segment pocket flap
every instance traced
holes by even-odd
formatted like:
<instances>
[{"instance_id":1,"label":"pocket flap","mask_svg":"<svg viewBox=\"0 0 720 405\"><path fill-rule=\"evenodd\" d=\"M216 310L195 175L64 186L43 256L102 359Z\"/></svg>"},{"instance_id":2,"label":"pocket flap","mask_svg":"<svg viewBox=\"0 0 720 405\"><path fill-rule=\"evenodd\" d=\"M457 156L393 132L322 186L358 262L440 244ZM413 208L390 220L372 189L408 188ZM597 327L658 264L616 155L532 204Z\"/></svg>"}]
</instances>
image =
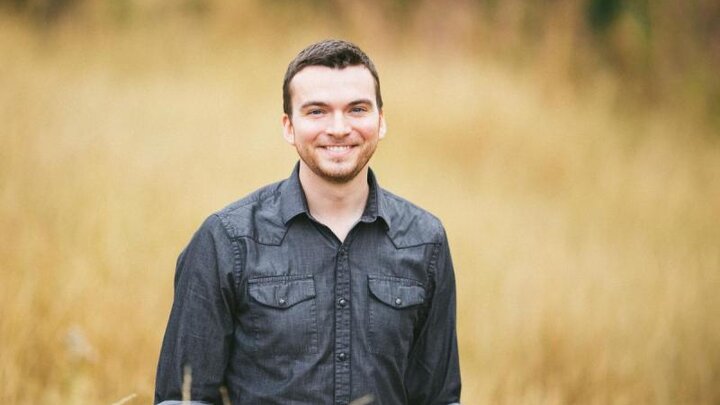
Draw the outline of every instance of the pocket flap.
<instances>
[{"instance_id":1,"label":"pocket flap","mask_svg":"<svg viewBox=\"0 0 720 405\"><path fill-rule=\"evenodd\" d=\"M395 277L379 276L368 275L368 283L370 292L380 301L389 306L397 308L405 308L423 303L425 299L425 290L421 283L414 280Z\"/></svg>"},{"instance_id":2,"label":"pocket flap","mask_svg":"<svg viewBox=\"0 0 720 405\"><path fill-rule=\"evenodd\" d=\"M291 276L267 277L248 280L248 285L249 295L258 302L264 305L280 309L287 308L316 296L314 280L312 274L298 279Z\"/></svg>"}]
</instances>

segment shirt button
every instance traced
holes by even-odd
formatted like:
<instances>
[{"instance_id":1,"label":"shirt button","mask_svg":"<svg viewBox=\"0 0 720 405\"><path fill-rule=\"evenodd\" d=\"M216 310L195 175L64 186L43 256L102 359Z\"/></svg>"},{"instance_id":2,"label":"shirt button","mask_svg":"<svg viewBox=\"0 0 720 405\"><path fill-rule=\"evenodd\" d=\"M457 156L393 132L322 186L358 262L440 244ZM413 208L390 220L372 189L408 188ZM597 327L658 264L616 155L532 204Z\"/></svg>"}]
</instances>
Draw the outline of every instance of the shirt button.
<instances>
[{"instance_id":1,"label":"shirt button","mask_svg":"<svg viewBox=\"0 0 720 405\"><path fill-rule=\"evenodd\" d=\"M279 305L284 306L287 304L287 300L284 298L280 298L278 301Z\"/></svg>"},{"instance_id":2,"label":"shirt button","mask_svg":"<svg viewBox=\"0 0 720 405\"><path fill-rule=\"evenodd\" d=\"M345 361L347 358L348 357L346 353L342 352L337 355L337 359L340 361Z\"/></svg>"},{"instance_id":3,"label":"shirt button","mask_svg":"<svg viewBox=\"0 0 720 405\"><path fill-rule=\"evenodd\" d=\"M347 305L348 301L344 298L340 298L338 301L338 305L341 307L345 307Z\"/></svg>"},{"instance_id":4,"label":"shirt button","mask_svg":"<svg viewBox=\"0 0 720 405\"><path fill-rule=\"evenodd\" d=\"M395 301L396 306L398 306L402 305L402 299L400 298L396 298Z\"/></svg>"}]
</instances>

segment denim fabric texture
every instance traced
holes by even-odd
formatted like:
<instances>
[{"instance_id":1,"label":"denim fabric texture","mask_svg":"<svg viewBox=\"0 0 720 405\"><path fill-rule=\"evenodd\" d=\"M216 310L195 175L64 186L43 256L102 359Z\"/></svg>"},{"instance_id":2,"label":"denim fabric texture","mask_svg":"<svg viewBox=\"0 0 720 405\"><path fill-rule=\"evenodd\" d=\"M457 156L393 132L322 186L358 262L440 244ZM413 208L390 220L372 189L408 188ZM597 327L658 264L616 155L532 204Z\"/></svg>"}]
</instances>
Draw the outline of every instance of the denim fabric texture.
<instances>
[{"instance_id":1,"label":"denim fabric texture","mask_svg":"<svg viewBox=\"0 0 720 405\"><path fill-rule=\"evenodd\" d=\"M368 174L370 192L363 215L343 241L311 216L299 179L297 165L289 179L264 187L214 214L204 222L177 260L174 298L157 369L155 403L181 401L184 366L189 366L192 374L191 399L197 403L222 404L219 387L226 386L232 404L344 404L369 395L375 404L449 404L459 402L461 388L456 332L454 271L445 231L440 221L429 213L379 187L372 171Z\"/></svg>"}]
</instances>

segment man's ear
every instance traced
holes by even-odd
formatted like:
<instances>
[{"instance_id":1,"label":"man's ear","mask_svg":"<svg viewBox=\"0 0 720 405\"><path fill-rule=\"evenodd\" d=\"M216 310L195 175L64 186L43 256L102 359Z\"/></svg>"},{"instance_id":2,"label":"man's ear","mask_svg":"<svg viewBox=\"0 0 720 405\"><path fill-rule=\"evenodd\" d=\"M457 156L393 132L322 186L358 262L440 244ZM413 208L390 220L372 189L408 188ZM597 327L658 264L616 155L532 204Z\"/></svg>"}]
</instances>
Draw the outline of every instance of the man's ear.
<instances>
[{"instance_id":1,"label":"man's ear","mask_svg":"<svg viewBox=\"0 0 720 405\"><path fill-rule=\"evenodd\" d=\"M283 114L282 118L283 134L284 139L291 145L295 145L294 134L294 130L291 119L287 114Z\"/></svg>"},{"instance_id":2,"label":"man's ear","mask_svg":"<svg viewBox=\"0 0 720 405\"><path fill-rule=\"evenodd\" d=\"M381 110L380 114L379 120L380 118L379 133L379 139L383 139L385 137L387 130L387 126L386 121L384 115Z\"/></svg>"}]
</instances>

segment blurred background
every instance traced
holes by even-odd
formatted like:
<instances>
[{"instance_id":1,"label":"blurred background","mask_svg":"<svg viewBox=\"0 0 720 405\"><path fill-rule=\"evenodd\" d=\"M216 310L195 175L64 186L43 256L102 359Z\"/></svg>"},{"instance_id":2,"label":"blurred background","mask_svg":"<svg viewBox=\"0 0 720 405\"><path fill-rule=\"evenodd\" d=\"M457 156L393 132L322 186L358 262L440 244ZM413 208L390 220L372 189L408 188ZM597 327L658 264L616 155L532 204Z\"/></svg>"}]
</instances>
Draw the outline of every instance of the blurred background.
<instances>
[{"instance_id":1,"label":"blurred background","mask_svg":"<svg viewBox=\"0 0 720 405\"><path fill-rule=\"evenodd\" d=\"M159 349L171 303L175 258L206 216L258 187L288 176L297 157L281 138L281 80L288 62L308 43L333 36L357 42L374 60L380 73L389 132L372 161L381 185L436 213L446 224L457 272L459 329L464 404L720 404L720 15L720 3L714 0L559 0L539 2L516 0L390 0L353 2L337 0L0 0L0 402L7 404L46 404L151 403Z\"/></svg>"}]
</instances>

